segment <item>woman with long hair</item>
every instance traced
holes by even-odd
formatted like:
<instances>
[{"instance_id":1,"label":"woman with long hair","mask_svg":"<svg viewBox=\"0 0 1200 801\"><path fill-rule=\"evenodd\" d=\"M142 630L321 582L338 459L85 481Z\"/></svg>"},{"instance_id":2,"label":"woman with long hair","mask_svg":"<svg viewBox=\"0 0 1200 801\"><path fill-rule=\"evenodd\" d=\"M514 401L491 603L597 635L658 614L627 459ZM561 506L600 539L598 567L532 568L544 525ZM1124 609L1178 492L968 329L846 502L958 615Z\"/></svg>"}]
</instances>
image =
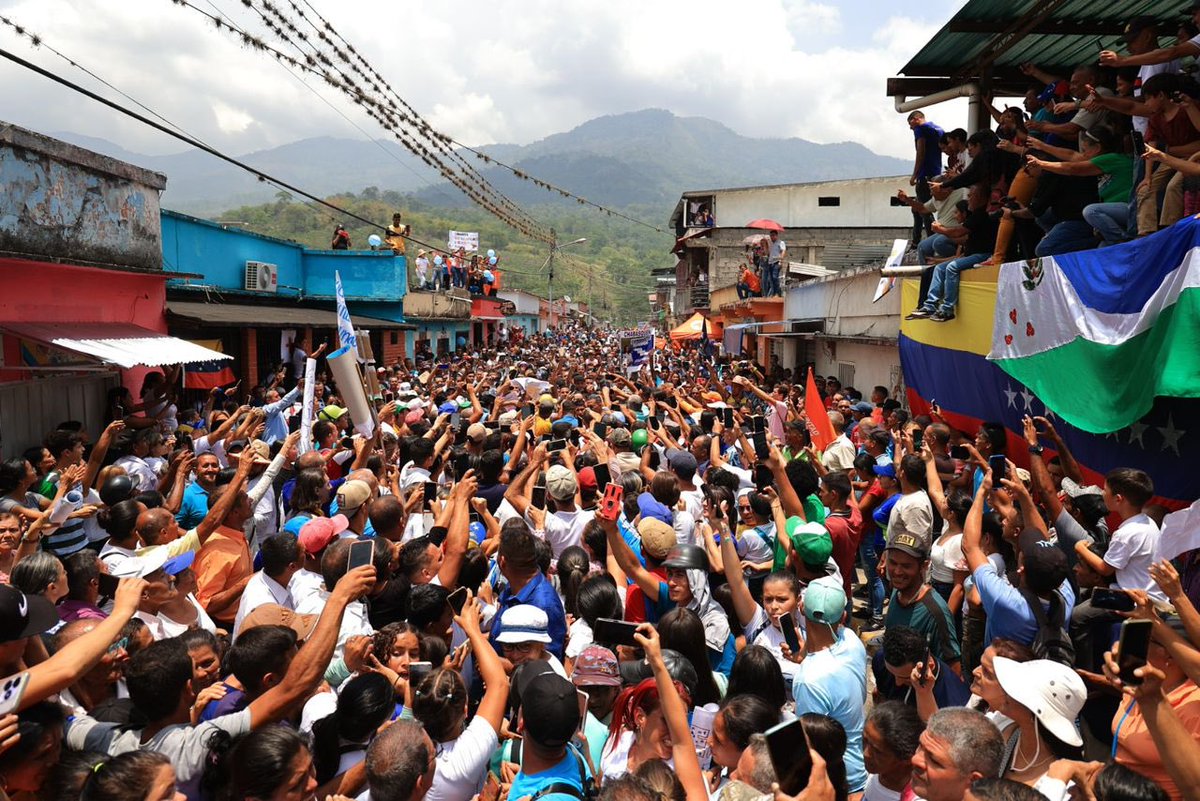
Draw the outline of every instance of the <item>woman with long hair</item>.
<instances>
[{"instance_id":1,"label":"woman with long hair","mask_svg":"<svg viewBox=\"0 0 1200 801\"><path fill-rule=\"evenodd\" d=\"M586 647L594 643L594 628L598 618L620 619L623 615L621 598L612 577L607 574L594 574L589 576L581 583L577 592L575 618L568 631L568 640L564 655L564 668L568 675L573 674L575 661Z\"/></svg>"},{"instance_id":2,"label":"woman with long hair","mask_svg":"<svg viewBox=\"0 0 1200 801\"><path fill-rule=\"evenodd\" d=\"M647 678L635 686L625 688L615 702L609 736L599 769L605 781L635 771L642 763L652 759L671 760L673 740L661 707L658 687L655 678ZM674 686L688 708L692 705L690 695L682 685L675 681Z\"/></svg>"},{"instance_id":3,"label":"woman with long hair","mask_svg":"<svg viewBox=\"0 0 1200 801\"><path fill-rule=\"evenodd\" d=\"M0 462L0 512L14 512L27 522L37 519L50 501L31 490L38 479L38 473L32 464L25 457L17 457Z\"/></svg>"},{"instance_id":4,"label":"woman with long hair","mask_svg":"<svg viewBox=\"0 0 1200 801\"><path fill-rule=\"evenodd\" d=\"M825 760L828 778L834 789L836 801L846 801L848 794L848 786L847 771L844 758L847 746L847 734L842 724L832 717L816 713L806 713L801 716L800 720L811 747L815 751Z\"/></svg>"},{"instance_id":5,"label":"woman with long hair","mask_svg":"<svg viewBox=\"0 0 1200 801\"><path fill-rule=\"evenodd\" d=\"M312 756L302 736L289 726L266 726L233 739L220 730L210 741L211 757L202 779L205 796L213 801L245 801L249 799L271 800L284 797L281 793L295 793L299 799L312 799L318 787Z\"/></svg>"},{"instance_id":6,"label":"woman with long hair","mask_svg":"<svg viewBox=\"0 0 1200 801\"><path fill-rule=\"evenodd\" d=\"M691 609L676 607L663 616L657 625L662 647L676 651L689 660L696 672L698 679L693 700L696 705L720 702L728 678L713 671L709 663L703 623Z\"/></svg>"},{"instance_id":7,"label":"woman with long hair","mask_svg":"<svg viewBox=\"0 0 1200 801\"><path fill-rule=\"evenodd\" d=\"M579 546L575 545L565 548L560 554L556 564L556 572L558 577L560 594L566 614L578 618L577 599L579 587L590 572L590 560L586 550Z\"/></svg>"},{"instance_id":8,"label":"woman with long hair","mask_svg":"<svg viewBox=\"0 0 1200 801\"><path fill-rule=\"evenodd\" d=\"M486 774L489 760L499 745L499 734L508 703L509 681L501 659L480 629L481 611L477 601L470 596L455 621L468 637L485 690L474 717L467 724L467 688L460 672L449 666L435 669L420 682L414 691L413 712L435 744L437 767L432 785L427 796L428 801L456 801L471 797L479 792Z\"/></svg>"},{"instance_id":9,"label":"woman with long hair","mask_svg":"<svg viewBox=\"0 0 1200 801\"><path fill-rule=\"evenodd\" d=\"M771 706L758 695L743 695L727 697L714 719L708 742L715 770L721 771L722 784L726 781L729 773L735 769L753 734L762 734L780 722L780 708Z\"/></svg>"},{"instance_id":10,"label":"woman with long hair","mask_svg":"<svg viewBox=\"0 0 1200 801\"><path fill-rule=\"evenodd\" d=\"M290 516L283 528L297 536L305 523L316 517L327 517L326 506L329 501L329 490L328 477L324 471L318 468L308 468L297 473L290 500Z\"/></svg>"},{"instance_id":11,"label":"woman with long hair","mask_svg":"<svg viewBox=\"0 0 1200 801\"><path fill-rule=\"evenodd\" d=\"M750 645L739 652L731 671L726 696L730 698L743 695L754 695L764 699L773 709L784 709L792 699L786 687L784 677L778 659L765 647L758 645Z\"/></svg>"},{"instance_id":12,"label":"woman with long hair","mask_svg":"<svg viewBox=\"0 0 1200 801\"><path fill-rule=\"evenodd\" d=\"M314 722L312 728L312 759L318 784L325 784L364 761L367 747L380 727L391 718L395 710L394 693L388 678L379 673L363 673L350 678L339 690L335 712Z\"/></svg>"}]
</instances>

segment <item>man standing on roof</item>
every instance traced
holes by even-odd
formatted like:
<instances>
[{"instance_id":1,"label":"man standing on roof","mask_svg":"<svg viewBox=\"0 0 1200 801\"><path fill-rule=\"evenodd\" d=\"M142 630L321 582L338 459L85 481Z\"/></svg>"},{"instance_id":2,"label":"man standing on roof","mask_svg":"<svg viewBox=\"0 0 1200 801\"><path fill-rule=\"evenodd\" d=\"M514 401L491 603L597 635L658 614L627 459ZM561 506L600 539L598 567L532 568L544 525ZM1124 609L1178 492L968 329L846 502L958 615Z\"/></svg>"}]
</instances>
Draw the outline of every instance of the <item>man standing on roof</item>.
<instances>
[{"instance_id":1,"label":"man standing on roof","mask_svg":"<svg viewBox=\"0 0 1200 801\"><path fill-rule=\"evenodd\" d=\"M939 146L943 131L939 126L926 120L922 111L913 111L908 118L908 124L914 134L915 152L914 168L909 184L916 187L916 198L922 204L930 200L932 196L928 181L942 173L941 151ZM925 235L931 234L932 215L920 213L914 207L913 212L914 219L911 240L914 247L921 241L923 230Z\"/></svg>"}]
</instances>

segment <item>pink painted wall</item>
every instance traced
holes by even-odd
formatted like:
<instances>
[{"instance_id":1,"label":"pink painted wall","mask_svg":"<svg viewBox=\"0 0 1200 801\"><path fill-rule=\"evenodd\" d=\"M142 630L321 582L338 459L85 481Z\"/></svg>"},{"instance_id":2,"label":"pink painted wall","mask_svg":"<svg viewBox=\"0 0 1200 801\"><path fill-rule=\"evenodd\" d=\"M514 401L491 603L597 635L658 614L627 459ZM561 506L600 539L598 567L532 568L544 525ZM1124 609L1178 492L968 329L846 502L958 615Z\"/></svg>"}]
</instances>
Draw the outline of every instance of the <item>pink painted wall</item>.
<instances>
[{"instance_id":1,"label":"pink painted wall","mask_svg":"<svg viewBox=\"0 0 1200 801\"><path fill-rule=\"evenodd\" d=\"M5 322L115 322L130 323L166 334L165 307L165 275L152 275L0 257L0 327ZM0 335L3 341L4 365L22 364L17 337ZM147 370L143 367L122 372L123 383L136 393ZM0 369L0 382L27 380L32 376L28 370Z\"/></svg>"}]
</instances>

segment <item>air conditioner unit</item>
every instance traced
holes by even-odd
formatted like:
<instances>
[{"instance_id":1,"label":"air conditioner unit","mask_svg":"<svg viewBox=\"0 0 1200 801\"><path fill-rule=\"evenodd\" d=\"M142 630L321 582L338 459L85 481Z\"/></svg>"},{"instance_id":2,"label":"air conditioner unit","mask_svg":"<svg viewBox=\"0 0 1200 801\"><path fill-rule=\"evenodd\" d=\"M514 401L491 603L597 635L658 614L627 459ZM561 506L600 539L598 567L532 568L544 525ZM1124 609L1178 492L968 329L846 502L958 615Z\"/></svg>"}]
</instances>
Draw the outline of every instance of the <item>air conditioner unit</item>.
<instances>
[{"instance_id":1,"label":"air conditioner unit","mask_svg":"<svg viewBox=\"0 0 1200 801\"><path fill-rule=\"evenodd\" d=\"M245 265L245 289L250 291L271 292L277 292L278 286L278 265L256 261L247 261Z\"/></svg>"}]
</instances>

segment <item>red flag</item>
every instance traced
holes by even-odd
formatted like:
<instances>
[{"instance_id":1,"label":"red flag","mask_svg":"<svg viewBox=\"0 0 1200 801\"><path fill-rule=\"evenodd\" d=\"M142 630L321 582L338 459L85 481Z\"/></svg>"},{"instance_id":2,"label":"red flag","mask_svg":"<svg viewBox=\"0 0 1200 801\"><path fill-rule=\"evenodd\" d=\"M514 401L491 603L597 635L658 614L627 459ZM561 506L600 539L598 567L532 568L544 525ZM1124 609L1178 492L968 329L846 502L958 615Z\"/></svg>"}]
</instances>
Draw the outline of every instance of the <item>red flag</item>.
<instances>
[{"instance_id":1,"label":"red flag","mask_svg":"<svg viewBox=\"0 0 1200 801\"><path fill-rule=\"evenodd\" d=\"M836 438L827 410L817 389L812 368L808 372L804 402L807 419L807 427L814 446L819 450L825 450Z\"/></svg>"}]
</instances>

